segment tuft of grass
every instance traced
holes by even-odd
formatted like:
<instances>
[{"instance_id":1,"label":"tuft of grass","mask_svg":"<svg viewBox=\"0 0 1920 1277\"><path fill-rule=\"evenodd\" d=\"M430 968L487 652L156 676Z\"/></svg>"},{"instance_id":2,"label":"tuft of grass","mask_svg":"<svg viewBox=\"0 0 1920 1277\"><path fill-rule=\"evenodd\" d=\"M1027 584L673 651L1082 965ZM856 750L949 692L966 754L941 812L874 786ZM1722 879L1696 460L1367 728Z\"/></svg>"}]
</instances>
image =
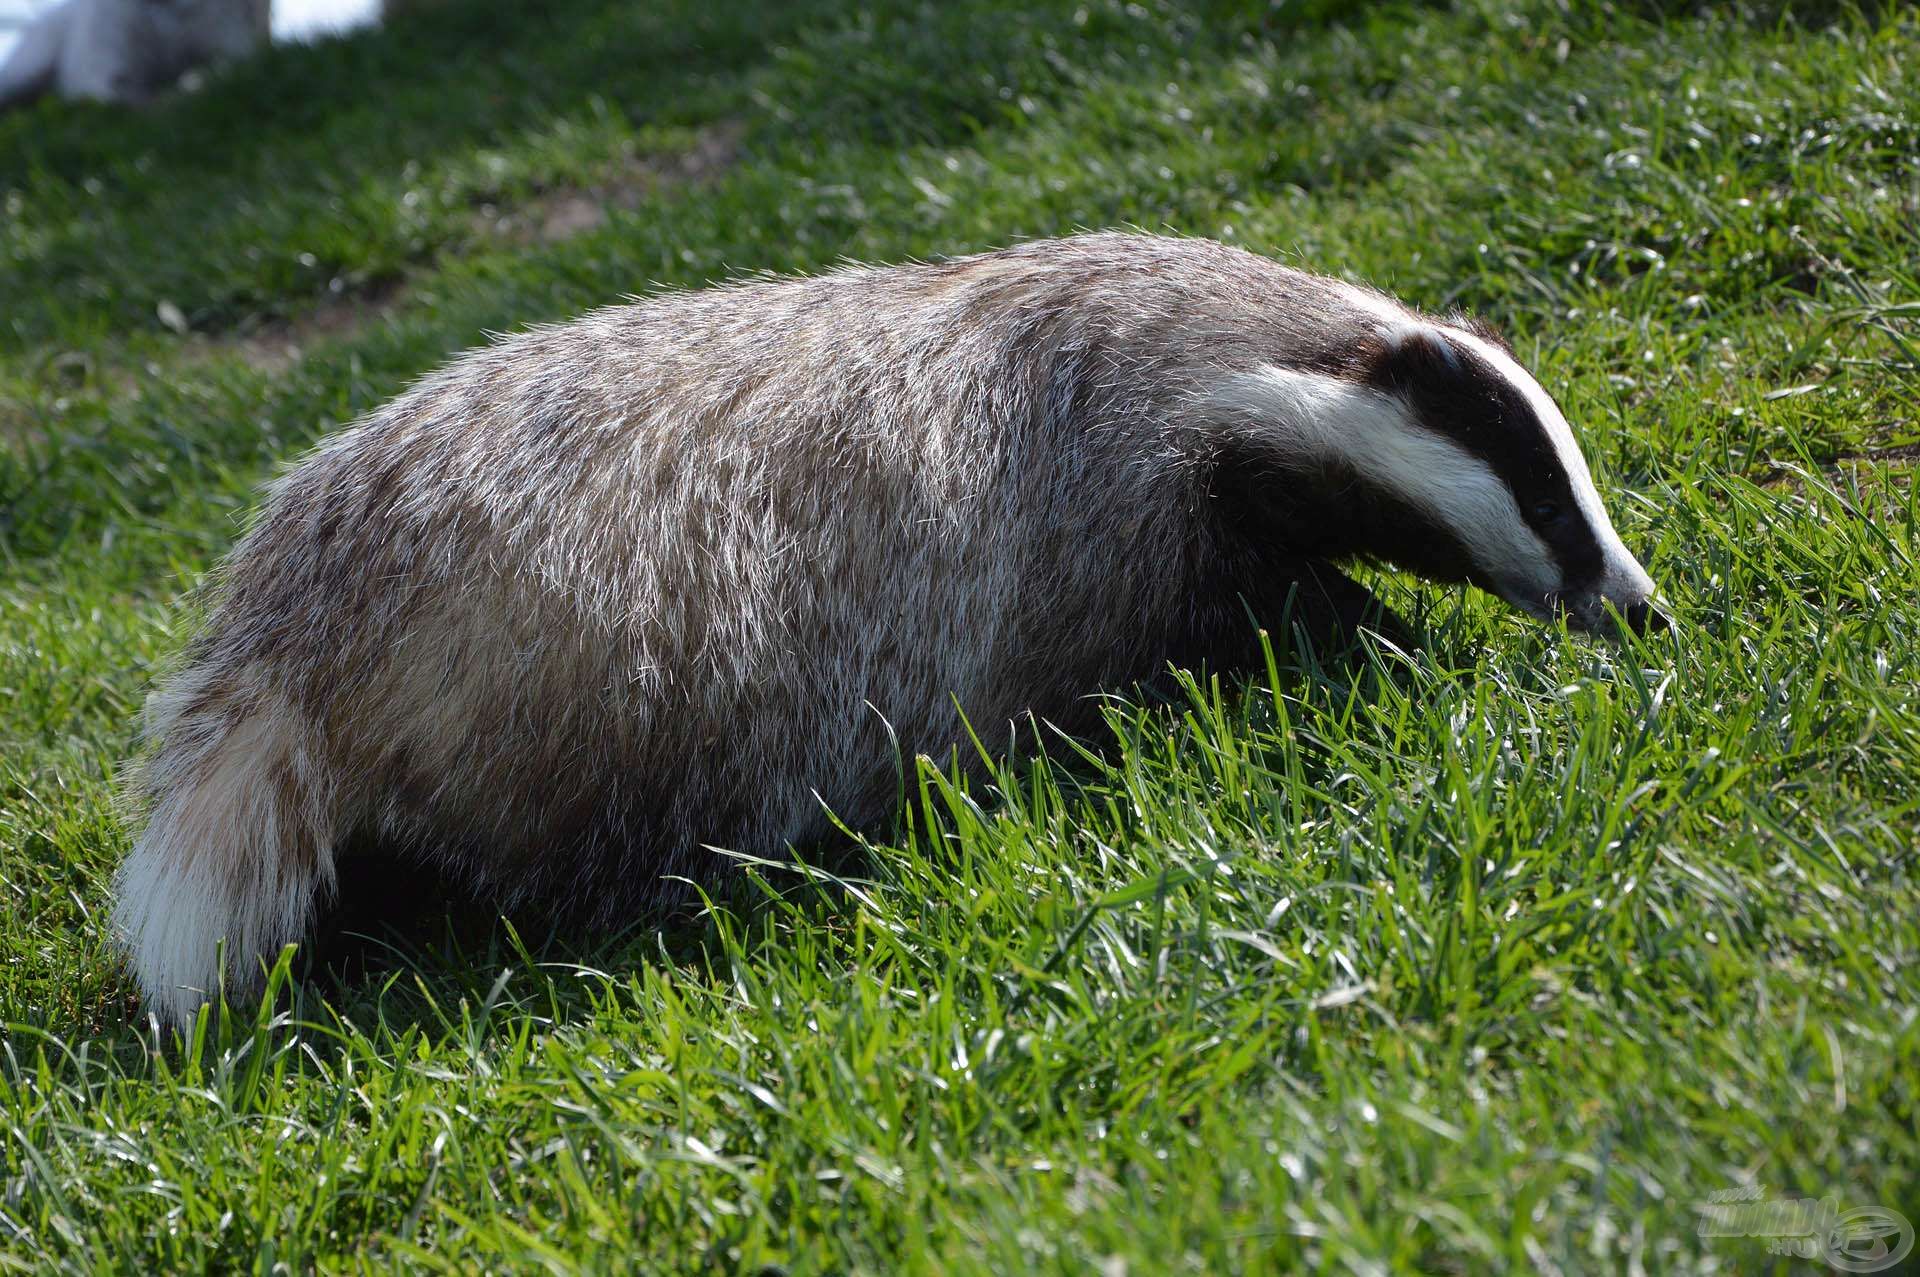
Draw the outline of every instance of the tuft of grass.
<instances>
[{"instance_id":1,"label":"tuft of grass","mask_svg":"<svg viewBox=\"0 0 1920 1277\"><path fill-rule=\"evenodd\" d=\"M1901 7L1127 3L504 4L474 0L315 48L281 48L140 114L50 102L0 120L0 1267L66 1270L779 1268L796 1271L1787 1271L1764 1239L1701 1237L1701 1204L1727 1190L1920 1212L1919 513L1913 480L1920 426L1920 29ZM1617 517L1680 615L1678 634L1609 649L1539 629L1489 600L1381 578L1426 642L1325 660L1277 635L1270 670L1244 686L1190 672L1171 704L1112 703L1098 750L1040 739L970 785L949 759L909 766L899 826L828 864L742 864L692 916L600 939L467 918L392 929L343 978L283 956L269 995L164 1043L143 1025L105 928L111 873L126 844L112 796L147 681L183 639L185 591L219 558L273 469L481 335L728 273L943 253L1115 223L1219 237L1498 321L1570 412Z\"/></svg>"}]
</instances>

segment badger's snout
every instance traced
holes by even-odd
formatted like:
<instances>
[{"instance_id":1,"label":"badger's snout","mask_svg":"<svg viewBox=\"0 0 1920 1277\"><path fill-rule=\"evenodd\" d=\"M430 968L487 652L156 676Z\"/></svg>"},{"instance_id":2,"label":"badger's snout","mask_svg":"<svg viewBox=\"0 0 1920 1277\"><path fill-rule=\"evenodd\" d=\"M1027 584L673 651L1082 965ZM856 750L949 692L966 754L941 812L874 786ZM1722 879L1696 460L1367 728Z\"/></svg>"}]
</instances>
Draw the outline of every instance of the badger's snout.
<instances>
[{"instance_id":1,"label":"badger's snout","mask_svg":"<svg viewBox=\"0 0 1920 1277\"><path fill-rule=\"evenodd\" d=\"M1629 605L1622 614L1627 627L1637 635L1664 632L1671 627L1670 617L1649 599L1643 599Z\"/></svg>"},{"instance_id":2,"label":"badger's snout","mask_svg":"<svg viewBox=\"0 0 1920 1277\"><path fill-rule=\"evenodd\" d=\"M1652 580L1636 561L1628 559L1615 567L1598 586L1590 590L1559 595L1552 600L1554 610L1565 616L1571 627L1585 632L1608 637L1617 637L1622 627L1636 635L1663 632L1671 627L1670 617L1654 602L1655 588Z\"/></svg>"},{"instance_id":3,"label":"badger's snout","mask_svg":"<svg viewBox=\"0 0 1920 1277\"><path fill-rule=\"evenodd\" d=\"M1605 599L1579 604L1563 601L1559 606L1572 628L1602 636L1616 636L1622 627L1635 635L1663 632L1670 628L1671 622L1667 614L1656 605L1649 596L1623 603Z\"/></svg>"}]
</instances>

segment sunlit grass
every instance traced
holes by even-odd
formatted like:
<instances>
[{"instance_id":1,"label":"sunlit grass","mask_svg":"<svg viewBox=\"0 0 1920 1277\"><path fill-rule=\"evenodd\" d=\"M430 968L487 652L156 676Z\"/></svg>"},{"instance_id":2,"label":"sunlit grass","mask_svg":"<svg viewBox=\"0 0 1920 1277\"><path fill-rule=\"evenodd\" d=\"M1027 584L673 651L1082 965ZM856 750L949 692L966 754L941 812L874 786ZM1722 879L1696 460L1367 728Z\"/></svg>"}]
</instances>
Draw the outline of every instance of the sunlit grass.
<instances>
[{"instance_id":1,"label":"sunlit grass","mask_svg":"<svg viewBox=\"0 0 1920 1277\"><path fill-rule=\"evenodd\" d=\"M1730 1187L1920 1211L1920 887L1916 887L1920 505L1911 481L1920 428L1920 27L1832 7L1697 13L1469 4L1457 9L1173 6L576 4L453 6L333 45L282 50L142 115L50 104L0 123L0 1263L73 1268L755 1268L868 1271L1766 1269L1765 1241L1698 1237L1698 1203ZM1615 649L1543 630L1484 598L1380 579L1424 637L1417 652L1309 653L1278 632L1272 669L1244 686L1198 672L1168 704L1114 703L1099 749L1050 740L968 785L947 759L908 769L899 827L817 865L741 865L697 915L612 938L544 935L535 920L418 919L344 982L289 962L269 997L165 1044L143 1025L106 933L107 882L127 843L111 797L147 681L183 640L185 590L220 556L273 468L482 334L733 272L951 252L1114 223L1221 237L1495 319L1569 409L1617 518L1680 618L1677 633Z\"/></svg>"}]
</instances>

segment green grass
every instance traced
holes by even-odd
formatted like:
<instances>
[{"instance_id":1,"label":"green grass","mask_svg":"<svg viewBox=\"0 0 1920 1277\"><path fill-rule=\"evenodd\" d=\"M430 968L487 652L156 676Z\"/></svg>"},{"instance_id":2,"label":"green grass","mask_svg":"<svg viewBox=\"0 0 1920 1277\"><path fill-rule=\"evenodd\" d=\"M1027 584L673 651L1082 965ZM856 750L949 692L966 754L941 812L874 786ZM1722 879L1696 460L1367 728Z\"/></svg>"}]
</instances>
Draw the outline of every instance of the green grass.
<instances>
[{"instance_id":1,"label":"green grass","mask_svg":"<svg viewBox=\"0 0 1920 1277\"><path fill-rule=\"evenodd\" d=\"M1920 22L1900 7L1137 5L497 2L316 48L278 50L140 114L51 102L0 121L0 1268L745 1269L908 1271L1786 1271L1760 1240L1700 1238L1698 1203L1728 1188L1920 1211L1920 497ZM1681 619L1677 635L1614 649L1543 630L1488 599L1381 579L1426 639L1416 655L1281 653L1251 686L1199 683L1171 707L1115 704L1104 749L1004 764L984 786L933 763L910 775L900 828L819 874L766 865L736 879L700 915L608 940L427 919L355 977L299 979L172 1045L146 1032L105 927L110 877L128 842L112 797L147 682L183 639L186 592L226 547L273 469L484 332L556 319L658 284L947 252L1125 222L1224 238L1500 322L1576 421L1617 518ZM567 236L538 229L564 200L605 217Z\"/></svg>"}]
</instances>

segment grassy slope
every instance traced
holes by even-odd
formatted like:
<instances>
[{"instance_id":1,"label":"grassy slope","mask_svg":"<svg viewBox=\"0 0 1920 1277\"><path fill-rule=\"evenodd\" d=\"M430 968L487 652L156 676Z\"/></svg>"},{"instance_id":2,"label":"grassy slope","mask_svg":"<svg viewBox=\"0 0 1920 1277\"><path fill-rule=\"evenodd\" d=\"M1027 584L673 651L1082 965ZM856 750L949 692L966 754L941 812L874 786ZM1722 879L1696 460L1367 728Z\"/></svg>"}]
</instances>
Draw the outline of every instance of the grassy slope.
<instances>
[{"instance_id":1,"label":"grassy slope","mask_svg":"<svg viewBox=\"0 0 1920 1277\"><path fill-rule=\"evenodd\" d=\"M0 125L0 1265L613 1266L622 1250L661 1262L964 1270L1254 1267L1754 1269L1760 1243L1698 1239L1693 1203L1731 1185L1920 1209L1920 887L1916 883L1920 512L1900 450L1919 438L1920 26L1824 9L1695 15L1464 4L1459 10L1085 4L1032 13L1004 4L590 4L452 6L444 23L272 55L142 115L49 104ZM272 466L487 330L560 317L651 283L949 251L1122 221L1232 239L1495 318L1564 399L1616 509L1683 619L1682 635L1617 652L1542 632L1486 599L1386 583L1428 629L1418 657L1331 665L1281 654L1272 677L1157 712L1117 706L1106 756L1016 767L969 795L923 767L899 835L817 887L781 870L738 886L703 919L576 948L498 927L419 947L358 981L315 981L180 1052L144 1040L104 933L108 878L125 844L110 795L145 683L180 637L179 594L219 555ZM567 190L610 199L610 223L560 241L498 232L475 209L537 209ZM674 155L742 129L734 162L696 184L673 179ZM294 364L246 358L283 327L306 342ZM336 292L391 300L366 323L339 323Z\"/></svg>"}]
</instances>

